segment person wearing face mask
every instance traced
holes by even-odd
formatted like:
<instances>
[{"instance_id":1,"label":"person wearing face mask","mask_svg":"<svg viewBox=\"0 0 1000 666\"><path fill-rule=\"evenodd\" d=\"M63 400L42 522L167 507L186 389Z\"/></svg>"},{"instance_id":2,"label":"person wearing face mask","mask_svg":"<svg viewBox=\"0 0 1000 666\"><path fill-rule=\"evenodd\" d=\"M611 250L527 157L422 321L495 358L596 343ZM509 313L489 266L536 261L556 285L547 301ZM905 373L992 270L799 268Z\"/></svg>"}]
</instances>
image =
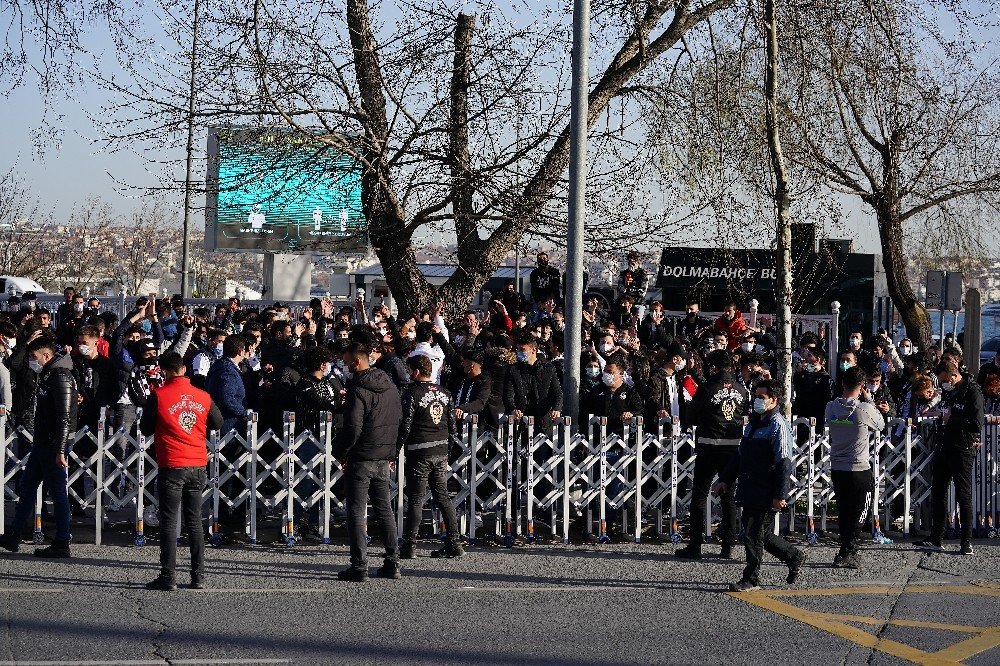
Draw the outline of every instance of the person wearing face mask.
<instances>
[{"instance_id":1,"label":"person wearing face mask","mask_svg":"<svg viewBox=\"0 0 1000 666\"><path fill-rule=\"evenodd\" d=\"M601 385L602 365L598 360L597 356L593 354L587 354L583 366L583 371L581 379L580 396L580 404L584 405L590 393ZM586 418L586 411L582 409L582 415L578 413L577 418Z\"/></svg>"},{"instance_id":2,"label":"person wearing face mask","mask_svg":"<svg viewBox=\"0 0 1000 666\"><path fill-rule=\"evenodd\" d=\"M743 419L750 411L750 394L734 373L732 357L727 351L715 350L706 359L707 382L699 388L688 410L688 416L691 423L697 426L696 456L690 517L691 521L690 544L674 553L678 558L701 559L706 530L706 505L713 478L728 466L737 453L743 428ZM732 558L732 547L737 538L736 511L732 493L727 491L721 495L722 518L719 530L722 547L721 556L726 559Z\"/></svg>"},{"instance_id":3,"label":"person wearing face mask","mask_svg":"<svg viewBox=\"0 0 1000 666\"><path fill-rule=\"evenodd\" d=\"M77 426L78 392L69 355L60 352L52 337L40 336L27 345L28 365L38 376L35 404L34 441L19 483L19 498L13 519L0 539L0 547L16 553L19 549L20 530L26 526L34 511L36 491L44 479L45 489L52 499L56 523L56 536L48 547L35 550L35 556L49 558L66 558L70 556L71 516L68 498L68 449L72 445Z\"/></svg>"},{"instance_id":4,"label":"person wearing face mask","mask_svg":"<svg viewBox=\"0 0 1000 666\"><path fill-rule=\"evenodd\" d=\"M402 391L411 381L410 375L407 370L405 363L395 352L395 341L391 340L387 342L376 342L372 349L372 355L373 366L385 372L392 379L398 390Z\"/></svg>"},{"instance_id":5,"label":"person wearing face mask","mask_svg":"<svg viewBox=\"0 0 1000 666\"><path fill-rule=\"evenodd\" d=\"M650 312L638 329L638 337L642 345L649 350L659 347L665 348L673 342L673 337L664 318L664 306L658 301L654 301L650 307Z\"/></svg>"},{"instance_id":6,"label":"person wearing face mask","mask_svg":"<svg viewBox=\"0 0 1000 666\"><path fill-rule=\"evenodd\" d=\"M736 452L713 488L713 494L722 495L736 488L736 503L743 507L742 519L747 563L739 582L730 585L730 591L745 592L759 589L759 574L765 550L788 567L786 582L790 585L795 583L807 558L804 550L796 548L772 531L776 513L787 507L792 468L791 453L792 436L789 423L781 414L778 407L782 389L771 379L760 383L755 391L752 414Z\"/></svg>"},{"instance_id":7,"label":"person wearing face mask","mask_svg":"<svg viewBox=\"0 0 1000 666\"><path fill-rule=\"evenodd\" d=\"M870 443L873 436L883 431L886 421L882 413L875 405L873 396L865 381L871 381L860 368L851 368L844 373L844 390L841 396L828 403L825 416L829 431L830 443L831 475L839 512L840 549L834 560L834 567L859 569L856 540L867 514L871 502L874 483L870 452Z\"/></svg>"},{"instance_id":8,"label":"person wearing face mask","mask_svg":"<svg viewBox=\"0 0 1000 666\"><path fill-rule=\"evenodd\" d=\"M454 416L460 427L467 416L479 416L478 431L494 431L498 425L499 412L491 399L493 395L492 375L484 371L487 361L486 355L481 351L474 350L464 353L462 360L463 376L455 391L455 403Z\"/></svg>"},{"instance_id":9,"label":"person wearing face mask","mask_svg":"<svg viewBox=\"0 0 1000 666\"><path fill-rule=\"evenodd\" d=\"M74 316L73 302L77 294L74 286L66 286L64 290L64 302L59 305L55 314L55 323L57 328L61 328L65 322ZM83 295L80 294L81 304L83 301Z\"/></svg>"},{"instance_id":10,"label":"person wearing face mask","mask_svg":"<svg viewBox=\"0 0 1000 666\"><path fill-rule=\"evenodd\" d=\"M644 409L646 431L653 433L658 432L659 419L679 418L682 429L688 428L687 407L697 390L697 384L685 373L688 356L680 345L675 343L664 350L657 350L651 356L651 363L654 369L651 373ZM665 431L670 430L665 425Z\"/></svg>"},{"instance_id":11,"label":"person wearing face mask","mask_svg":"<svg viewBox=\"0 0 1000 666\"><path fill-rule=\"evenodd\" d=\"M639 392L626 385L624 379L627 364L619 357L613 357L606 364L601 376L601 383L593 388L581 408L586 416L607 417L607 433L624 436L626 426L632 418L643 415L643 403Z\"/></svg>"},{"instance_id":12,"label":"person wearing face mask","mask_svg":"<svg viewBox=\"0 0 1000 666\"><path fill-rule=\"evenodd\" d=\"M219 434L223 436L232 430L244 431L246 426L247 399L245 386L239 367L246 357L246 340L241 335L225 336L221 343L222 348L216 361L211 366L205 375L204 388L210 395L214 404L218 406L223 418L222 429Z\"/></svg>"},{"instance_id":13,"label":"person wearing face mask","mask_svg":"<svg viewBox=\"0 0 1000 666\"><path fill-rule=\"evenodd\" d=\"M546 252L540 252L537 256L536 268L531 271L529 278L531 298L535 305L535 310L538 311L540 303L546 300L556 301L560 296L562 288L561 283L562 277L560 271L549 264L549 258Z\"/></svg>"},{"instance_id":14,"label":"person wearing face mask","mask_svg":"<svg viewBox=\"0 0 1000 666\"><path fill-rule=\"evenodd\" d=\"M713 328L714 332L719 333L725 333L727 338L728 351L733 352L737 350L742 342L742 339L749 327L744 319L742 314L737 308L735 302L729 301L723 308L722 314L715 322Z\"/></svg>"},{"instance_id":15,"label":"person wearing face mask","mask_svg":"<svg viewBox=\"0 0 1000 666\"><path fill-rule=\"evenodd\" d=\"M110 406L113 402L114 394L115 371L110 359L102 356L98 353L98 341L100 337L98 329L92 326L84 326L77 331L76 348L73 358L74 372L81 398L78 421L81 426L86 426L93 432L97 432L101 408ZM83 438L80 443L90 442L89 438Z\"/></svg>"},{"instance_id":16,"label":"person wearing face mask","mask_svg":"<svg viewBox=\"0 0 1000 666\"><path fill-rule=\"evenodd\" d=\"M85 301L83 295L79 294L72 297L71 303L68 304L68 309L60 315L57 311L57 341L64 346L73 346L76 336L76 331L84 325L85 317ZM59 306L61 311L63 306Z\"/></svg>"},{"instance_id":17,"label":"person wearing face mask","mask_svg":"<svg viewBox=\"0 0 1000 666\"><path fill-rule=\"evenodd\" d=\"M525 416L532 416L535 420L535 432L550 432L554 420L560 417L563 395L555 370L551 364L537 360L537 341L529 335L521 335L516 340L515 345L517 362L508 369L504 390L504 405L508 414L518 421Z\"/></svg>"},{"instance_id":18,"label":"person wearing face mask","mask_svg":"<svg viewBox=\"0 0 1000 666\"><path fill-rule=\"evenodd\" d=\"M211 329L207 335L207 340L203 349L196 354L192 362L192 371L191 382L196 387L206 390L206 380L211 368L218 361L224 357L224 343L228 336L223 330Z\"/></svg>"},{"instance_id":19,"label":"person wearing face mask","mask_svg":"<svg viewBox=\"0 0 1000 666\"><path fill-rule=\"evenodd\" d=\"M953 481L958 505L961 528L960 551L962 555L973 555L971 541L973 525L972 488L973 467L982 443L982 431L985 420L984 398L980 388L969 374L964 372L953 362L942 361L935 369L942 389L942 399L938 409L940 417L936 435L937 444L933 459L931 503L932 507L931 533L929 538L917 545L932 551L942 551L946 525L945 521L949 487Z\"/></svg>"},{"instance_id":20,"label":"person wearing face mask","mask_svg":"<svg viewBox=\"0 0 1000 666\"><path fill-rule=\"evenodd\" d=\"M866 382L864 387L865 391L866 399L872 403L880 413L885 420L888 421L895 418L897 413L897 407L883 378L882 373L877 369L871 368L866 374Z\"/></svg>"},{"instance_id":21,"label":"person wearing face mask","mask_svg":"<svg viewBox=\"0 0 1000 666\"><path fill-rule=\"evenodd\" d=\"M864 339L863 334L859 331L853 331L848 338L848 350L854 353L857 360L857 365L861 367L867 367L876 361L873 359L870 351L864 349Z\"/></svg>"},{"instance_id":22,"label":"person wearing face mask","mask_svg":"<svg viewBox=\"0 0 1000 666\"><path fill-rule=\"evenodd\" d=\"M803 363L801 369L795 372L792 377L793 395L792 414L798 418L816 418L817 431L822 431L826 406L833 398L834 383L824 366L824 357L821 351L808 351L801 356ZM807 437L809 432L807 428L800 428L799 437Z\"/></svg>"},{"instance_id":23,"label":"person wearing face mask","mask_svg":"<svg viewBox=\"0 0 1000 666\"><path fill-rule=\"evenodd\" d=\"M899 341L898 348L900 356L904 358L910 356L918 351L911 339L904 337Z\"/></svg>"}]
</instances>

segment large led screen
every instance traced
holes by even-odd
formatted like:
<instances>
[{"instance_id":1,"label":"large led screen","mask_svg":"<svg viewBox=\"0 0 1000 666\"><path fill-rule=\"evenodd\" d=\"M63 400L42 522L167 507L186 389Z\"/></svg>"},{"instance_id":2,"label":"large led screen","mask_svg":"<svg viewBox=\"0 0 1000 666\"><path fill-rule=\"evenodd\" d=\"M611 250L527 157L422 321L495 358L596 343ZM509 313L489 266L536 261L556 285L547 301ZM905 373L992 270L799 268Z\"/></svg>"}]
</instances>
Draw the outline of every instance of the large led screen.
<instances>
[{"instance_id":1,"label":"large led screen","mask_svg":"<svg viewBox=\"0 0 1000 666\"><path fill-rule=\"evenodd\" d=\"M290 129L213 128L208 134L208 195L206 221L206 243L208 249L286 252L363 252L367 250L367 236L361 201L361 169L355 159L320 141Z\"/></svg>"}]
</instances>

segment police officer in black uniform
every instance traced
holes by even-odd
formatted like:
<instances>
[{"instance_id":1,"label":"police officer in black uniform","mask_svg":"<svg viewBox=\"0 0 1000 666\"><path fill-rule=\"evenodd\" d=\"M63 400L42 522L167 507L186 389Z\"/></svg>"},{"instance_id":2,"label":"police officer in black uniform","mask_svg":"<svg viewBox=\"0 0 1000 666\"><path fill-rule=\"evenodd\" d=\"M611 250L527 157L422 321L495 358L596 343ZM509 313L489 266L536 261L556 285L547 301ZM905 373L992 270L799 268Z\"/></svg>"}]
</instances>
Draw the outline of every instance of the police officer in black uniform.
<instances>
[{"instance_id":1,"label":"police officer in black uniform","mask_svg":"<svg viewBox=\"0 0 1000 666\"><path fill-rule=\"evenodd\" d=\"M930 538L918 545L933 551L943 551L942 540L944 536L948 485L954 480L956 497L960 512L961 532L961 554L966 555L974 554L971 542L973 525L972 480L974 461L981 443L981 434L985 419L983 393L970 374L961 371L955 363L946 360L939 363L936 370L942 391L942 400L939 406L940 422L937 433L938 442L934 454L932 480L932 526Z\"/></svg>"},{"instance_id":2,"label":"police officer in black uniform","mask_svg":"<svg viewBox=\"0 0 1000 666\"><path fill-rule=\"evenodd\" d=\"M738 453L744 427L744 418L750 414L750 397L747 389L735 374L731 355L726 350L715 350L708 355L705 362L708 381L698 389L688 411L689 421L697 426L696 454L691 507L691 542L687 547L677 550L675 556L700 560L705 531L705 508L713 478L722 472ZM737 539L736 508L732 489L728 488L720 494L722 513L719 535L722 542L721 556L727 559L732 556L732 546Z\"/></svg>"},{"instance_id":3,"label":"police officer in black uniform","mask_svg":"<svg viewBox=\"0 0 1000 666\"><path fill-rule=\"evenodd\" d=\"M418 535L428 483L434 501L443 513L447 535L446 547L431 553L431 557L442 558L461 557L464 553L460 539L460 534L455 507L448 493L447 484L451 472L448 459L451 438L456 435L453 400L448 390L431 381L432 367L430 359L423 355L413 355L406 360L414 382L404 390L402 401L403 417L400 425L397 449L405 448L405 462L406 490L408 510L406 517L400 550L400 559L414 559L414 543Z\"/></svg>"}]
</instances>

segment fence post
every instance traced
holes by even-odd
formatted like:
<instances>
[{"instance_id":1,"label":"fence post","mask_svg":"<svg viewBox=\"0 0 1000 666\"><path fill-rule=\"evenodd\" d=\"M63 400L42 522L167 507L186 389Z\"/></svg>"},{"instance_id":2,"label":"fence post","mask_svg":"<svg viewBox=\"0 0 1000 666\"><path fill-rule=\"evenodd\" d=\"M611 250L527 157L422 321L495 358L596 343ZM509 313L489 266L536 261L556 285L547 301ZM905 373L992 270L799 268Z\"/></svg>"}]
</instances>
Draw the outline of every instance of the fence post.
<instances>
[{"instance_id":1,"label":"fence post","mask_svg":"<svg viewBox=\"0 0 1000 666\"><path fill-rule=\"evenodd\" d=\"M96 487L95 506L95 546L102 546L103 530L103 500L105 489L104 466L104 459L106 451L106 427L107 407L101 407L99 414L97 437ZM6 428L2 427L2 432L6 433Z\"/></svg>"},{"instance_id":2,"label":"fence post","mask_svg":"<svg viewBox=\"0 0 1000 666\"><path fill-rule=\"evenodd\" d=\"M247 512L249 524L249 538L251 546L257 544L257 474L259 443L258 438L258 414L254 412L248 412L247 439L250 454L248 458L250 470L246 477L249 481L250 487L247 497ZM234 471L239 467L234 464Z\"/></svg>"},{"instance_id":3,"label":"fence post","mask_svg":"<svg viewBox=\"0 0 1000 666\"><path fill-rule=\"evenodd\" d=\"M396 472L397 478L397 539L401 544L404 534L404 517L405 495L404 489L405 481L405 467L406 463L404 446L399 452L397 456ZM415 508L410 506L408 510L422 510L422 507Z\"/></svg>"},{"instance_id":4,"label":"fence post","mask_svg":"<svg viewBox=\"0 0 1000 666\"><path fill-rule=\"evenodd\" d=\"M527 434L526 438L527 444L526 449L527 453L526 462L526 491L525 495L526 507L526 539L529 544L533 544L535 540L534 513L534 490L535 480L534 457L536 447L536 443L534 437L534 416L527 416Z\"/></svg>"},{"instance_id":5,"label":"fence post","mask_svg":"<svg viewBox=\"0 0 1000 666\"><path fill-rule=\"evenodd\" d=\"M678 456L680 436L681 432L679 419L676 415L672 417L672 434L670 464L671 476L670 509L670 538L672 543L680 543L681 539L679 528L679 521L677 513L678 494Z\"/></svg>"},{"instance_id":6,"label":"fence post","mask_svg":"<svg viewBox=\"0 0 1000 666\"><path fill-rule=\"evenodd\" d=\"M286 457L285 461L286 485L285 543L289 546L295 545L294 520L295 485L294 451L295 437L295 412L285 412L284 417L283 443Z\"/></svg>"},{"instance_id":7,"label":"fence post","mask_svg":"<svg viewBox=\"0 0 1000 666\"><path fill-rule=\"evenodd\" d=\"M220 467L221 447L219 431L213 430L209 435L211 454L211 477L212 489L211 512L211 525L210 544L217 548L221 543L220 502Z\"/></svg>"},{"instance_id":8,"label":"fence post","mask_svg":"<svg viewBox=\"0 0 1000 666\"><path fill-rule=\"evenodd\" d=\"M138 425L141 421L143 409L139 408L136 415L136 441L138 446L137 469L136 483L137 487L136 498L136 530L135 543L137 547L145 545L144 524L145 480L145 463L146 439Z\"/></svg>"},{"instance_id":9,"label":"fence post","mask_svg":"<svg viewBox=\"0 0 1000 666\"><path fill-rule=\"evenodd\" d=\"M477 476L478 472L478 415L472 414L468 420L467 427L463 431L463 436L466 440L470 454L469 502L468 517L469 522L468 543L471 546L475 545L477 524L476 523L478 496Z\"/></svg>"},{"instance_id":10,"label":"fence post","mask_svg":"<svg viewBox=\"0 0 1000 666\"><path fill-rule=\"evenodd\" d=\"M515 431L518 425L515 421L508 419L508 424L506 436L506 457L507 463L505 491L505 520L506 524L504 541L507 548L513 548L514 542L513 509L512 504L514 491L513 487L514 481L514 468L517 462L514 456L514 441Z\"/></svg>"},{"instance_id":11,"label":"fence post","mask_svg":"<svg viewBox=\"0 0 1000 666\"><path fill-rule=\"evenodd\" d=\"M13 441L8 438L7 423L7 411L5 406L0 405L0 450L0 483L0 533L6 534L5 517L5 512L3 509L6 503L6 484L9 450L9 444Z\"/></svg>"},{"instance_id":12,"label":"fence post","mask_svg":"<svg viewBox=\"0 0 1000 666\"><path fill-rule=\"evenodd\" d=\"M331 412L322 412L321 417L323 425L322 439L323 443L324 468L323 499L323 519L322 544L330 544L331 507L332 499L332 467L333 463L332 446L332 432L333 416Z\"/></svg>"},{"instance_id":13,"label":"fence post","mask_svg":"<svg viewBox=\"0 0 1000 666\"><path fill-rule=\"evenodd\" d=\"M600 417L599 426L600 437L599 442L600 467L599 502L599 534L598 539L599 543L606 543L610 541L607 531L606 508L607 466L607 436L606 432L607 422L607 417Z\"/></svg>"},{"instance_id":14,"label":"fence post","mask_svg":"<svg viewBox=\"0 0 1000 666\"><path fill-rule=\"evenodd\" d=\"M642 490L643 482L643 456L644 438L643 417L639 416L632 420L636 445L636 457L635 466L636 470L635 491L635 533L634 537L635 543L641 543L642 518L643 500Z\"/></svg>"},{"instance_id":15,"label":"fence post","mask_svg":"<svg viewBox=\"0 0 1000 666\"><path fill-rule=\"evenodd\" d=\"M570 493L571 489L570 472L570 448L572 433L572 417L563 417L563 422L561 430L562 435L562 456L563 478L564 491L562 496L563 544L569 544L570 522Z\"/></svg>"},{"instance_id":16,"label":"fence post","mask_svg":"<svg viewBox=\"0 0 1000 666\"><path fill-rule=\"evenodd\" d=\"M839 317L841 305L839 301L834 301L830 304L832 317L828 345L828 359L827 368L837 368L837 360L839 353Z\"/></svg>"},{"instance_id":17,"label":"fence post","mask_svg":"<svg viewBox=\"0 0 1000 666\"><path fill-rule=\"evenodd\" d=\"M816 419L812 416L809 420L809 435L807 467L807 541L810 545L818 543L818 536L815 529L815 490L816 468L815 464L817 440L816 435Z\"/></svg>"}]
</instances>

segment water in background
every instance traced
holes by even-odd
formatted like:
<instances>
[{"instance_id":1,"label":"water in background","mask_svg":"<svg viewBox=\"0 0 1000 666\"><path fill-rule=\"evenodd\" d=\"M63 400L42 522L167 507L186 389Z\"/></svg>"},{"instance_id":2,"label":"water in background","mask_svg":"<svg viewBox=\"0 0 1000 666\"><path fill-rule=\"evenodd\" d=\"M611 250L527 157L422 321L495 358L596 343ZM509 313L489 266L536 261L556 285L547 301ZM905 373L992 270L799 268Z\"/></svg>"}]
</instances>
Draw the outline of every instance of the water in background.
<instances>
[{"instance_id":1,"label":"water in background","mask_svg":"<svg viewBox=\"0 0 1000 666\"><path fill-rule=\"evenodd\" d=\"M992 338L1000 336L1000 303L983 303L982 329L983 333L982 339L984 343ZM932 322L932 335L939 335L940 323L940 311L932 310L928 312ZM951 333L954 329L955 314L951 312L946 312L944 322L945 333ZM957 314L958 320L957 332L961 333L964 328L965 315L963 311ZM987 306L997 306L995 313L985 313Z\"/></svg>"}]
</instances>

